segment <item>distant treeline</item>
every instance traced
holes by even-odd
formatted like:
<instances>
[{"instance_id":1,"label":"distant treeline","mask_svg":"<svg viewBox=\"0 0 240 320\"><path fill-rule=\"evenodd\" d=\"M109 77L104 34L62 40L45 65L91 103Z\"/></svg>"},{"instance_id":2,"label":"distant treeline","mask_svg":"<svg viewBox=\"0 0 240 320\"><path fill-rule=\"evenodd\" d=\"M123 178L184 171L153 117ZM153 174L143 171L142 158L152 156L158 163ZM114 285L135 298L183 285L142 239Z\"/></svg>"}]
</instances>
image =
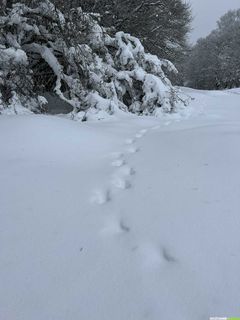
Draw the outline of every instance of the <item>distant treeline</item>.
<instances>
[{"instance_id":1,"label":"distant treeline","mask_svg":"<svg viewBox=\"0 0 240 320\"><path fill-rule=\"evenodd\" d=\"M203 39L198 40L197 44L193 47L188 56L184 68L185 72L185 85L195 88L204 89L223 89L227 88L240 87L240 9L230 11L220 18L217 24L218 25L216 30L212 31L210 35Z\"/></svg>"}]
</instances>

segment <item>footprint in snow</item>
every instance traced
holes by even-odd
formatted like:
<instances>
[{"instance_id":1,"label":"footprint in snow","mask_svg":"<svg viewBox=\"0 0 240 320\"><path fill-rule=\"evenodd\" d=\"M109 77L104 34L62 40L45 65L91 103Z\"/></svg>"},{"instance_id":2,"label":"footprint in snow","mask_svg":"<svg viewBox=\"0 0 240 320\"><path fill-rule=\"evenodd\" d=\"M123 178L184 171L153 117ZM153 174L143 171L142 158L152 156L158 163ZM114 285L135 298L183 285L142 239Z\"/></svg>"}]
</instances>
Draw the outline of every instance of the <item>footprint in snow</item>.
<instances>
[{"instance_id":1,"label":"footprint in snow","mask_svg":"<svg viewBox=\"0 0 240 320\"><path fill-rule=\"evenodd\" d=\"M150 243L148 243L143 245L137 250L141 253L140 254L143 262L143 267L146 268L154 269L158 269L167 263L170 264L176 263L177 261L176 257L169 251L169 249L164 246L160 248Z\"/></svg>"},{"instance_id":2,"label":"footprint in snow","mask_svg":"<svg viewBox=\"0 0 240 320\"><path fill-rule=\"evenodd\" d=\"M137 138L142 138L144 135L145 134L139 133L138 133L134 136Z\"/></svg>"},{"instance_id":3,"label":"footprint in snow","mask_svg":"<svg viewBox=\"0 0 240 320\"><path fill-rule=\"evenodd\" d=\"M110 217L112 218L108 218L103 229L101 230L101 234L105 236L112 236L130 232L130 227L121 219L120 221L119 219L115 217Z\"/></svg>"},{"instance_id":4,"label":"footprint in snow","mask_svg":"<svg viewBox=\"0 0 240 320\"><path fill-rule=\"evenodd\" d=\"M124 165L126 164L124 163L126 163L124 159L118 159L112 162L112 164L113 167L120 167Z\"/></svg>"},{"instance_id":5,"label":"footprint in snow","mask_svg":"<svg viewBox=\"0 0 240 320\"><path fill-rule=\"evenodd\" d=\"M149 131L146 129L142 129L143 130L139 130L141 131L139 132L134 136L137 138L141 138Z\"/></svg>"},{"instance_id":6,"label":"footprint in snow","mask_svg":"<svg viewBox=\"0 0 240 320\"><path fill-rule=\"evenodd\" d=\"M123 220L122 218L120 221L120 227L123 232L130 232L130 228Z\"/></svg>"},{"instance_id":7,"label":"footprint in snow","mask_svg":"<svg viewBox=\"0 0 240 320\"><path fill-rule=\"evenodd\" d=\"M111 155L112 158L115 159L120 159L125 155L121 152L113 152Z\"/></svg>"},{"instance_id":8,"label":"footprint in snow","mask_svg":"<svg viewBox=\"0 0 240 320\"><path fill-rule=\"evenodd\" d=\"M112 185L119 189L122 189L123 190L131 188L131 183L126 179L116 175L112 179Z\"/></svg>"},{"instance_id":9,"label":"footprint in snow","mask_svg":"<svg viewBox=\"0 0 240 320\"><path fill-rule=\"evenodd\" d=\"M133 144L135 141L135 139L126 139L125 143L129 145Z\"/></svg>"},{"instance_id":10,"label":"footprint in snow","mask_svg":"<svg viewBox=\"0 0 240 320\"><path fill-rule=\"evenodd\" d=\"M176 263L177 261L177 260L166 247L162 247L162 255L165 261L169 263Z\"/></svg>"},{"instance_id":11,"label":"footprint in snow","mask_svg":"<svg viewBox=\"0 0 240 320\"><path fill-rule=\"evenodd\" d=\"M147 243L142 245L138 248L138 252L140 253L140 257L142 261L142 265L144 269L159 269L164 262L164 260L159 249L152 244L151 243Z\"/></svg>"},{"instance_id":12,"label":"footprint in snow","mask_svg":"<svg viewBox=\"0 0 240 320\"><path fill-rule=\"evenodd\" d=\"M91 203L96 204L102 205L110 201L111 199L110 191L108 189L104 190L102 190L98 189L100 190L95 190L91 198Z\"/></svg>"},{"instance_id":13,"label":"footprint in snow","mask_svg":"<svg viewBox=\"0 0 240 320\"><path fill-rule=\"evenodd\" d=\"M134 147L129 147L127 150L127 152L132 154L136 153L140 151L140 148L136 147L132 146Z\"/></svg>"},{"instance_id":14,"label":"footprint in snow","mask_svg":"<svg viewBox=\"0 0 240 320\"><path fill-rule=\"evenodd\" d=\"M111 217L110 219L109 217L105 223L105 226L103 228L100 233L105 236L111 236L120 234L122 232L119 221L118 221L116 217Z\"/></svg>"},{"instance_id":15,"label":"footprint in snow","mask_svg":"<svg viewBox=\"0 0 240 320\"><path fill-rule=\"evenodd\" d=\"M133 168L126 165L124 166L119 169L119 174L121 175L130 176L135 174L136 173L134 169Z\"/></svg>"}]
</instances>

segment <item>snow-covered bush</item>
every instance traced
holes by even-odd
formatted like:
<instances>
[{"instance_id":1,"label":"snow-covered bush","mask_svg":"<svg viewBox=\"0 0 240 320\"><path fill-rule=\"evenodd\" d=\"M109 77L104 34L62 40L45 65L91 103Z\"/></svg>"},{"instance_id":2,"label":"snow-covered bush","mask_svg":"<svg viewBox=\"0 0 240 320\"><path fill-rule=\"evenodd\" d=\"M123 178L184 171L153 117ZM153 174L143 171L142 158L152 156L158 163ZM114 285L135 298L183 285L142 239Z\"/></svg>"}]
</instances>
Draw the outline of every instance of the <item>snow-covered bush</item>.
<instances>
[{"instance_id":1,"label":"snow-covered bush","mask_svg":"<svg viewBox=\"0 0 240 320\"><path fill-rule=\"evenodd\" d=\"M41 1L34 1L30 7L22 3L17 3L4 15L0 17L0 104L3 108L13 104L17 101L31 110L41 109L45 101L38 96L47 91L54 92L73 107L73 117L86 119L89 112L106 112L111 114L118 110L128 111L139 114L156 114L160 112L174 112L177 104L183 102L178 93L164 74L163 67L173 72L177 72L174 66L169 61L159 59L155 56L145 52L143 46L137 38L123 32L119 32L112 36L107 33L107 29L101 27L97 21L95 15L87 14L79 8L73 9L64 15L48 0Z\"/></svg>"}]
</instances>

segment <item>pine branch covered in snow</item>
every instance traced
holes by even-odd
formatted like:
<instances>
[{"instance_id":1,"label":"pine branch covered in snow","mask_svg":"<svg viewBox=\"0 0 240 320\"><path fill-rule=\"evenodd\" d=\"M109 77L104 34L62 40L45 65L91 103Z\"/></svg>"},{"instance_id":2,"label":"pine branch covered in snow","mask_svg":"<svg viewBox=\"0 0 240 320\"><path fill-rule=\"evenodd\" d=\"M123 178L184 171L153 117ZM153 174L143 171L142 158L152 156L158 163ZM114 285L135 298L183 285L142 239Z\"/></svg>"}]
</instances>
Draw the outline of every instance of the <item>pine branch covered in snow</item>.
<instances>
[{"instance_id":1,"label":"pine branch covered in snow","mask_svg":"<svg viewBox=\"0 0 240 320\"><path fill-rule=\"evenodd\" d=\"M45 0L41 2L35 1L31 7L21 3L16 3L7 13L0 17L0 102L1 108L15 109L16 100L22 105L33 111L40 110L45 102L40 96L45 92L52 91L73 107L73 118L86 119L90 113L100 114L105 113L112 114L119 110L148 115L175 111L178 104L182 102L178 92L171 84L163 71L163 66L172 72L178 72L169 61L160 59L156 56L146 53L140 41L128 34L119 31L113 38L107 33L107 29L101 27L93 15L84 13L81 8L76 8L63 15L50 1Z\"/></svg>"}]
</instances>

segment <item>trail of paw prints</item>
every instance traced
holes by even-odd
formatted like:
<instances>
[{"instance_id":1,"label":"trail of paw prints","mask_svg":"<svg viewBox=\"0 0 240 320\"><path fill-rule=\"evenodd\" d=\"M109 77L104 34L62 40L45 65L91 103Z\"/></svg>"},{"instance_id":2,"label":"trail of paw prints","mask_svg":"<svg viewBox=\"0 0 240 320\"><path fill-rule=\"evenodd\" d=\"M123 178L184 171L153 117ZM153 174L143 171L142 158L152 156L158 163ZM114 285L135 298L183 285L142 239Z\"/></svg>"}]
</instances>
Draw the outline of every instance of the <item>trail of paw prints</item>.
<instances>
[{"instance_id":1,"label":"trail of paw prints","mask_svg":"<svg viewBox=\"0 0 240 320\"><path fill-rule=\"evenodd\" d=\"M136 263L136 268L139 268L144 278L149 284L149 276L153 284L158 278L160 273L164 272L165 269L174 268L178 265L179 261L175 254L175 252L165 244L157 244L151 241L142 241L142 237L139 238L137 230L135 230L133 225L129 222L127 217L121 212L117 212L114 210L113 212L104 214L99 231L100 238L104 241L116 241L124 245L124 250L128 250L132 258ZM132 137L125 140L124 143L123 151L118 151L110 154L109 164L112 169L112 173L108 180L107 187L104 189L95 190L92 198L92 202L98 205L108 205L109 201L113 201L120 191L121 192L128 191L133 185L134 181L134 177L137 173L134 167L129 164L129 160L136 154L141 151L138 145L139 140L147 134L148 130L144 129L138 132ZM153 129L155 130L160 129L160 125ZM170 124L170 122L165 124L166 126Z\"/></svg>"},{"instance_id":2,"label":"trail of paw prints","mask_svg":"<svg viewBox=\"0 0 240 320\"><path fill-rule=\"evenodd\" d=\"M146 134L148 130L147 129L143 129L135 135L136 136L134 137L138 139L141 138Z\"/></svg>"},{"instance_id":3,"label":"trail of paw prints","mask_svg":"<svg viewBox=\"0 0 240 320\"><path fill-rule=\"evenodd\" d=\"M127 190L131 188L133 184L133 177L136 173L135 169L128 165L126 158L129 158L129 155L138 153L141 149L135 143L144 136L148 131L148 129L142 129L134 135L134 137L125 140L125 147L123 152L119 151L115 152L110 155L111 159L110 165L115 169L109 180L108 185L105 189L101 189L95 190L91 198L91 203L102 205L107 203L113 200L113 196L119 191L123 190Z\"/></svg>"},{"instance_id":4,"label":"trail of paw prints","mask_svg":"<svg viewBox=\"0 0 240 320\"><path fill-rule=\"evenodd\" d=\"M135 169L128 165L126 158L127 155L138 153L140 149L136 144L137 141L145 135L148 131L148 129L143 129L141 130L135 134L133 138L129 138L125 140L125 145L126 147L124 152L117 152L113 153L114 160L112 161L111 165L116 168L111 178L111 186L116 189L126 190L131 188L132 186L132 176L136 173Z\"/></svg>"},{"instance_id":5,"label":"trail of paw prints","mask_svg":"<svg viewBox=\"0 0 240 320\"><path fill-rule=\"evenodd\" d=\"M170 126L171 124L181 122L181 119L179 118L167 118L169 119L165 119L162 123L161 121L161 124L156 125L150 128L150 130L155 131L156 131L162 128Z\"/></svg>"},{"instance_id":6,"label":"trail of paw prints","mask_svg":"<svg viewBox=\"0 0 240 320\"><path fill-rule=\"evenodd\" d=\"M165 126L166 127L170 125L173 121L169 120L165 121L162 125L157 125L152 127L151 130L155 131L160 129Z\"/></svg>"},{"instance_id":7,"label":"trail of paw prints","mask_svg":"<svg viewBox=\"0 0 240 320\"><path fill-rule=\"evenodd\" d=\"M112 188L125 190L131 188L131 183L129 178L132 174L133 176L134 169L128 166L125 157L124 153L118 152L117 152L112 155L115 159L111 162L111 166L115 168L114 172L111 177L110 181Z\"/></svg>"}]
</instances>

